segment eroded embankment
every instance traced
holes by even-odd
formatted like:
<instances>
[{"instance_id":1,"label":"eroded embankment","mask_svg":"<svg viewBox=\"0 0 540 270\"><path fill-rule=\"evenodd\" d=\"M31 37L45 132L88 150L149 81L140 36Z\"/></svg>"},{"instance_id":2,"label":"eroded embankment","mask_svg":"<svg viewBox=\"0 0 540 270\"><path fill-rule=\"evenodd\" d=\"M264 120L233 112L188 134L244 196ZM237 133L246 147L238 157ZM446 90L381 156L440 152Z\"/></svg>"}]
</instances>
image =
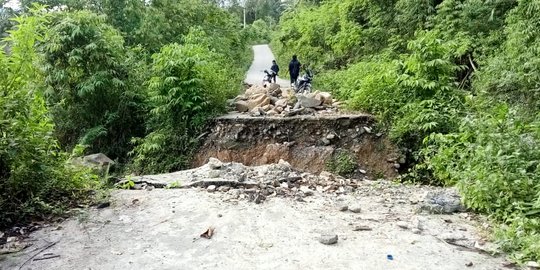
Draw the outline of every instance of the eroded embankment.
<instances>
[{"instance_id":1,"label":"eroded embankment","mask_svg":"<svg viewBox=\"0 0 540 270\"><path fill-rule=\"evenodd\" d=\"M302 115L290 117L253 117L243 114L229 114L215 119L212 124L204 143L194 158L193 167L197 167L206 163L210 157L215 157L225 162L238 162L247 165L259 165L275 163L282 159L288 162L297 169L313 173L317 173L328 170L328 163L345 153L355 158L359 166L354 174L366 174L373 177L392 177L396 175L399 164L399 158L396 150L383 134L374 132L375 120L373 116L364 114L352 115Z\"/></svg>"}]
</instances>

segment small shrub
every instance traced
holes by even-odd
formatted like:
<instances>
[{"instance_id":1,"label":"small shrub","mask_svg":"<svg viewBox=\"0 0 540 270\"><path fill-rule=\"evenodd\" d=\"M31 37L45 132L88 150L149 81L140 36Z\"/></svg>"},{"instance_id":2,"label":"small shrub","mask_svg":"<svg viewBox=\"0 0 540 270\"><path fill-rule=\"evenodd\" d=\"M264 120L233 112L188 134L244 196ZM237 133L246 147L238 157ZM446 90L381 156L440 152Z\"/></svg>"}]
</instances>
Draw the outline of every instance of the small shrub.
<instances>
[{"instance_id":1,"label":"small shrub","mask_svg":"<svg viewBox=\"0 0 540 270\"><path fill-rule=\"evenodd\" d=\"M340 151L332 157L326 164L328 171L344 176L349 175L355 172L358 167L357 161L353 154L346 151Z\"/></svg>"},{"instance_id":2,"label":"small shrub","mask_svg":"<svg viewBox=\"0 0 540 270\"><path fill-rule=\"evenodd\" d=\"M71 205L74 200L86 198L88 189L98 186L99 179L88 171L76 167L69 162L69 156L59 148L58 142L54 136L54 126L50 118L43 96L43 79L35 66L40 57L35 48L36 42L42 39L47 16L37 11L34 16L24 15L16 19L17 27L7 40L12 46L10 55L6 55L0 48L0 116L0 128L2 136L0 136L0 228L27 221L31 218L45 218L52 214L58 214Z\"/></svg>"},{"instance_id":3,"label":"small shrub","mask_svg":"<svg viewBox=\"0 0 540 270\"><path fill-rule=\"evenodd\" d=\"M93 153L101 152L114 159L124 159L130 147L129 143L132 136L140 136L144 134L143 116L145 112L144 97L137 82L138 78L132 72L138 68L129 65L132 61L129 57L129 51L124 48L123 39L119 32L105 23L105 17L85 11L70 13L59 13L52 24L44 44L44 64L45 80L48 86L46 97L55 125L55 132L63 148L70 149L80 143L88 146L88 152Z\"/></svg>"},{"instance_id":4,"label":"small shrub","mask_svg":"<svg viewBox=\"0 0 540 270\"><path fill-rule=\"evenodd\" d=\"M235 83L229 79L234 77L234 69L225 62L223 55L212 52L199 41L196 46L190 42L183 45L173 44L163 47L159 53L153 56L152 77L148 83L151 110L147 125L149 133L145 138L135 140L136 146L132 153L134 157L134 168L139 172L165 172L184 168L189 164L189 159L197 148L199 142L196 138L201 132L209 118L224 110L225 101ZM200 34L193 33L194 36L188 36L187 41L202 40L204 32L196 31Z\"/></svg>"}]
</instances>

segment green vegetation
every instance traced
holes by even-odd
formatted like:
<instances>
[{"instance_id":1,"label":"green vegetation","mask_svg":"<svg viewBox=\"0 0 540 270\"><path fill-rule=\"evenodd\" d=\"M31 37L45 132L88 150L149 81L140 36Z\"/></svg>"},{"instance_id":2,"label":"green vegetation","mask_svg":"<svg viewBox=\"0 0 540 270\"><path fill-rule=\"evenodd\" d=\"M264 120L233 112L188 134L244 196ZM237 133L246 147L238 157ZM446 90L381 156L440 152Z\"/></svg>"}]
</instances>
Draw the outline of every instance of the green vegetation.
<instances>
[{"instance_id":1,"label":"green vegetation","mask_svg":"<svg viewBox=\"0 0 540 270\"><path fill-rule=\"evenodd\" d=\"M312 0L302 1L254 0L244 1L247 27L243 28L244 7L234 0L226 6L207 0L24 0L21 12L2 8L0 29L3 47L0 56L0 227L26 221L31 217L46 217L87 196L88 190L97 188L105 181L87 170L76 167L69 159L83 148L82 154L102 152L119 162L122 169L138 173L161 172L185 168L199 142L198 138L209 118L223 111L226 99L240 91L242 77L250 58L248 44L270 41L280 63L287 63L292 54L298 54L301 62L317 72L317 88L331 91L352 109L372 113L380 119L381 127L402 149L407 161L402 181L458 186L466 206L491 216L498 224L497 239L516 261L540 260L540 49L540 0L442 0L426 1L404 0ZM348 154L340 154L327 165L335 172L345 174L354 171L354 159ZM31 9L34 3L48 4L44 7Z\"/></svg>"},{"instance_id":2,"label":"green vegetation","mask_svg":"<svg viewBox=\"0 0 540 270\"><path fill-rule=\"evenodd\" d=\"M391 138L403 149L408 162L403 180L440 185L456 185L461 192L464 202L468 207L488 214L498 223L496 235L499 242L517 261L540 260L540 147L540 106L540 50L537 45L540 40L540 1L494 0L450 0L428 1L396 0L382 1L329 0L318 2L304 2L294 9L290 9L282 16L271 45L282 62L288 60L293 52L318 73L317 87L331 91L338 97L346 101L350 108L376 114Z\"/></svg>"},{"instance_id":3,"label":"green vegetation","mask_svg":"<svg viewBox=\"0 0 540 270\"><path fill-rule=\"evenodd\" d=\"M44 91L43 78L34 64L43 56L35 52L35 44L43 39L42 32L48 17L44 15L36 16L22 16L16 19L17 26L16 30L10 32L10 37L6 40L10 45L10 55L4 53L4 49L0 50L0 105L1 109L0 118L0 227L25 221L29 216L40 217L45 217L51 214L58 213L64 208L69 207L74 199L82 199L89 188L94 188L99 184L97 177L87 171L75 167L68 162L69 155L61 151L59 144L54 135L54 126L48 114L44 99Z\"/></svg>"},{"instance_id":4,"label":"green vegetation","mask_svg":"<svg viewBox=\"0 0 540 270\"><path fill-rule=\"evenodd\" d=\"M2 9L2 17L16 19L2 21L3 48L0 54L0 105L2 109L0 117L0 228L61 212L83 200L89 199L90 190L102 188L110 177L107 172L104 177L70 160L81 155L101 152L117 161L116 174L128 171L138 173L163 172L185 168L199 143L199 137L208 119L224 111L226 100L241 91L241 82L251 56L247 45L261 35L269 36L269 24L242 29L241 18L214 3L202 0L158 0L149 2L141 0L98 1L44 0L40 1L22 1L24 10L16 12L10 9ZM265 33L253 35L253 29ZM35 2L50 6L34 6Z\"/></svg>"},{"instance_id":5,"label":"green vegetation","mask_svg":"<svg viewBox=\"0 0 540 270\"><path fill-rule=\"evenodd\" d=\"M358 167L358 162L354 156L350 152L346 151L339 151L328 161L326 165L329 171L343 176L352 175Z\"/></svg>"}]
</instances>

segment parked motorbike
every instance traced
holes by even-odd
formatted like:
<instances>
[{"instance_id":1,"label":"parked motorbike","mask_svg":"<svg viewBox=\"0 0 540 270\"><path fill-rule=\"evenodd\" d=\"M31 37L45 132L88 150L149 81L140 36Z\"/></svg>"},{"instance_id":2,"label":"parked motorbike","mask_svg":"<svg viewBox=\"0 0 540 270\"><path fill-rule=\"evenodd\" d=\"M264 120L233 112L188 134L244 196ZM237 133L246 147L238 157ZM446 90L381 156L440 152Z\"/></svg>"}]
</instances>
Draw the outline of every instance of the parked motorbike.
<instances>
[{"instance_id":1,"label":"parked motorbike","mask_svg":"<svg viewBox=\"0 0 540 270\"><path fill-rule=\"evenodd\" d=\"M269 84L273 82L273 79L276 74L277 73L272 70L268 71L269 70L264 70L265 76L264 76L262 84L266 87L267 82Z\"/></svg>"},{"instance_id":2,"label":"parked motorbike","mask_svg":"<svg viewBox=\"0 0 540 270\"><path fill-rule=\"evenodd\" d=\"M313 74L311 70L306 70L306 72L296 83L295 88L295 92L297 93L304 94L311 93L312 89L312 85L311 85L313 77Z\"/></svg>"}]
</instances>

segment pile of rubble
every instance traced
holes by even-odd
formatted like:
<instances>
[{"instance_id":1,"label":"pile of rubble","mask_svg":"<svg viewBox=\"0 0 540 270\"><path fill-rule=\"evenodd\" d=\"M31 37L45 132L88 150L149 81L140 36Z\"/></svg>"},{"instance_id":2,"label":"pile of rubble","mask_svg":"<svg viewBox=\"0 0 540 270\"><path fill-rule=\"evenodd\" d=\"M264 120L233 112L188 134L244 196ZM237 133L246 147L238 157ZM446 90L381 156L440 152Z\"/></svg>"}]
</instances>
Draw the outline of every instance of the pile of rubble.
<instances>
[{"instance_id":1,"label":"pile of rubble","mask_svg":"<svg viewBox=\"0 0 540 270\"><path fill-rule=\"evenodd\" d=\"M208 163L198 168L166 174L129 177L117 185L125 185L127 181L131 181L133 189L151 189L155 187L176 188L196 188L210 192L219 192L224 194L227 200L247 200L258 204L272 197L289 197L302 202L304 198L318 194L338 195L350 195L355 193L372 194L376 190L387 186L387 193L392 195L392 200L403 200L408 197L413 202L411 195L406 192L402 192L394 188L395 184L387 181L366 181L366 179L350 179L327 172L322 172L318 175L297 171L288 162L281 160L276 164L256 166L246 166L240 163L230 162L223 162L215 158L210 158ZM456 191L446 189L428 190L414 199L419 211L440 214L448 214L465 210ZM355 212L357 207L349 207L348 211ZM375 186L368 183L377 183ZM340 211L346 211L346 207Z\"/></svg>"},{"instance_id":2,"label":"pile of rubble","mask_svg":"<svg viewBox=\"0 0 540 270\"><path fill-rule=\"evenodd\" d=\"M313 93L305 94L296 94L289 88L281 89L278 84L270 84L266 87L255 85L251 85L244 93L229 101L229 104L237 111L243 113L248 113L252 116L288 116L308 114L327 114L336 113L341 103L332 98L331 94L327 92L321 92L317 91Z\"/></svg>"},{"instance_id":3,"label":"pile of rubble","mask_svg":"<svg viewBox=\"0 0 540 270\"><path fill-rule=\"evenodd\" d=\"M245 199L259 203L272 196L293 197L300 201L307 196L312 196L316 192L324 193L343 194L354 192L359 180L348 179L325 172L319 176L294 170L288 162L281 160L276 164L265 165L252 167L232 162L226 163L214 158L210 158L209 162L205 165L195 169L167 174L130 177L119 183L118 186L124 186L129 180L133 189L151 189L155 187L178 188L200 188L205 189L209 192L224 192L230 195L230 199Z\"/></svg>"}]
</instances>

